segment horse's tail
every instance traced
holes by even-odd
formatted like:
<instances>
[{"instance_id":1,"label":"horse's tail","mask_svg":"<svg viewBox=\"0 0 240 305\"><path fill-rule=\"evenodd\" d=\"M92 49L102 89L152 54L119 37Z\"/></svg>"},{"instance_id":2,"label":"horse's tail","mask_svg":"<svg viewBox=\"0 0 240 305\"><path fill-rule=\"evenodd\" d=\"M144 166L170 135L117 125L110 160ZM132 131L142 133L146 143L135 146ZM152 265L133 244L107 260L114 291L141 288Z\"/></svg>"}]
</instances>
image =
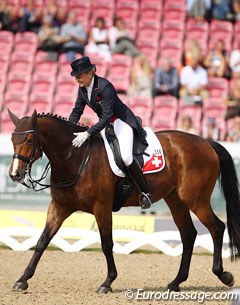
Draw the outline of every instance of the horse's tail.
<instances>
[{"instance_id":1,"label":"horse's tail","mask_svg":"<svg viewBox=\"0 0 240 305\"><path fill-rule=\"evenodd\" d=\"M232 158L228 151L224 147L218 143L210 140L210 143L216 152L219 158L220 164L220 173L219 180L222 192L226 201L227 220L227 224L229 237L229 244L231 251L231 260L239 258L240 252L240 199L239 184L237 175L234 163Z\"/></svg>"}]
</instances>

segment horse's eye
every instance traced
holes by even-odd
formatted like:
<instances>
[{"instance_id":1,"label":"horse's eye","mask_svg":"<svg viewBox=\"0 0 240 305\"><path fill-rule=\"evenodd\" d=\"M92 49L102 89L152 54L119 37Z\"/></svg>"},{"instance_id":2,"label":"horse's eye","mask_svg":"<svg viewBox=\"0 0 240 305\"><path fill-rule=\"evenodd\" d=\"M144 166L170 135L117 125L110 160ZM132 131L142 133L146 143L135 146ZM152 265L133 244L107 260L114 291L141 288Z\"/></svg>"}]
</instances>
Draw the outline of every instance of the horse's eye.
<instances>
[{"instance_id":1,"label":"horse's eye","mask_svg":"<svg viewBox=\"0 0 240 305\"><path fill-rule=\"evenodd\" d=\"M33 139L27 139L27 145L32 145L33 143Z\"/></svg>"}]
</instances>

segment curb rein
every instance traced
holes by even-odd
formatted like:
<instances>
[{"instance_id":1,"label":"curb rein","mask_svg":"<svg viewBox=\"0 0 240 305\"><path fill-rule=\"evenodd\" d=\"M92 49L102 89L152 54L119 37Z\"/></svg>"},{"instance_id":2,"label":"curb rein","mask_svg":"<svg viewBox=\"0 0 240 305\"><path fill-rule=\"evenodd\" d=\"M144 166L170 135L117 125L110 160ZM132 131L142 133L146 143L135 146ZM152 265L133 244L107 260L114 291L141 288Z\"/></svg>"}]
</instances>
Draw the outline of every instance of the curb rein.
<instances>
[{"instance_id":1,"label":"curb rein","mask_svg":"<svg viewBox=\"0 0 240 305\"><path fill-rule=\"evenodd\" d=\"M19 154L15 154L13 155L13 159L17 158L18 159L26 163L27 163L27 165L25 171L26 172L28 176L28 180L30 184L28 184L24 181L20 183L29 189L33 189L36 192L52 187L55 188L62 188L69 187L75 184L77 181L82 172L85 168L89 160L91 152L90 147L89 141L87 141L87 148L86 148L83 160L80 165L76 174L72 181L55 183L56 184L44 184L40 182L45 179L51 167L51 166L50 162L48 162L43 171L43 172L40 179L34 180L31 175L31 171L32 165L35 161L34 157L37 149L37 145L38 145L41 151L41 156L42 154L42 149L39 143L38 136L38 130L36 129L30 129L32 130L22 131L23 132L16 131L12 132L15 134L20 135L33 133L34 137L33 148L30 157L26 157ZM35 188L38 186L42 187L39 189Z\"/></svg>"}]
</instances>

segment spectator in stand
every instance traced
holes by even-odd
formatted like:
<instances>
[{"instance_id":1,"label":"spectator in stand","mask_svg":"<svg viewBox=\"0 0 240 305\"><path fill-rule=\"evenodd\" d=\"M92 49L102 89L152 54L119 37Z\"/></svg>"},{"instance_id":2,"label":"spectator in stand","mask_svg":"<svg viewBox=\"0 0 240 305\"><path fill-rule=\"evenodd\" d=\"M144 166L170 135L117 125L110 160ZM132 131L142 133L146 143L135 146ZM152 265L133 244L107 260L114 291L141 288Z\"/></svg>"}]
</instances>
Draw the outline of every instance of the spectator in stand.
<instances>
[{"instance_id":1,"label":"spectator in stand","mask_svg":"<svg viewBox=\"0 0 240 305\"><path fill-rule=\"evenodd\" d=\"M43 18L47 15L52 17L52 25L55 27L59 27L63 25L66 21L66 8L62 7L58 7L56 3L56 0L49 0L48 3L48 5L43 7L42 12Z\"/></svg>"},{"instance_id":2,"label":"spectator in stand","mask_svg":"<svg viewBox=\"0 0 240 305\"><path fill-rule=\"evenodd\" d=\"M85 54L84 53L84 48L86 41L87 36L84 28L83 25L78 22L77 16L76 12L72 11L70 11L68 15L67 22L61 26L60 33L63 39L62 40L63 44L60 52L67 53L67 60L72 61L73 61L75 57L75 53Z\"/></svg>"},{"instance_id":3,"label":"spectator in stand","mask_svg":"<svg viewBox=\"0 0 240 305\"><path fill-rule=\"evenodd\" d=\"M40 27L38 35L39 43L39 49L48 52L49 59L57 59L57 53L59 50L61 46L62 38L59 34L59 28L57 27L53 27L52 23L53 21L52 17L46 14L43 18L43 25Z\"/></svg>"},{"instance_id":4,"label":"spectator in stand","mask_svg":"<svg viewBox=\"0 0 240 305\"><path fill-rule=\"evenodd\" d=\"M96 53L104 56L104 58L108 61L112 60L111 59L111 55L109 45L108 32L105 26L105 21L102 17L98 17L100 18L97 18L95 26L91 29L89 36L89 42L85 49L87 53L91 54L92 53Z\"/></svg>"},{"instance_id":5,"label":"spectator in stand","mask_svg":"<svg viewBox=\"0 0 240 305\"><path fill-rule=\"evenodd\" d=\"M116 17L114 21L114 26L109 29L109 39L111 51L112 53L116 53L125 54L131 57L135 57L139 55L141 53L140 52L136 46L129 32L126 27L126 25L123 19L118 17Z\"/></svg>"},{"instance_id":6,"label":"spectator in stand","mask_svg":"<svg viewBox=\"0 0 240 305\"><path fill-rule=\"evenodd\" d=\"M240 42L239 40L237 49L232 50L231 54L230 55L229 65L231 69L232 73L232 77L235 78L240 78Z\"/></svg>"},{"instance_id":7,"label":"spectator in stand","mask_svg":"<svg viewBox=\"0 0 240 305\"><path fill-rule=\"evenodd\" d=\"M209 117L207 121L207 122L206 126L203 126L202 133L202 137L206 139L211 140L218 141L220 138L220 131L216 124L215 118L211 117Z\"/></svg>"},{"instance_id":8,"label":"spectator in stand","mask_svg":"<svg viewBox=\"0 0 240 305\"><path fill-rule=\"evenodd\" d=\"M181 131L193 134L197 134L197 132L195 128L193 127L193 123L192 118L188 115L186 115L182 117L180 123L178 127L178 130Z\"/></svg>"},{"instance_id":9,"label":"spectator in stand","mask_svg":"<svg viewBox=\"0 0 240 305\"><path fill-rule=\"evenodd\" d=\"M156 71L155 75L153 92L153 96L170 94L178 98L179 82L179 78L177 69L174 67L170 58L166 57L167 58L164 58L162 62L162 66L158 69Z\"/></svg>"},{"instance_id":10,"label":"spectator in stand","mask_svg":"<svg viewBox=\"0 0 240 305\"><path fill-rule=\"evenodd\" d=\"M18 17L19 17L19 30L20 32L31 31L37 33L38 33L39 29L41 25L41 11L34 8L34 1L32 0L28 0L27 5L26 7L23 7L20 9Z\"/></svg>"},{"instance_id":11,"label":"spectator in stand","mask_svg":"<svg viewBox=\"0 0 240 305\"><path fill-rule=\"evenodd\" d=\"M235 79L233 85L232 89L228 97L225 102L228 108L225 117L226 120L230 119L236 116L240 116L240 79Z\"/></svg>"},{"instance_id":12,"label":"spectator in stand","mask_svg":"<svg viewBox=\"0 0 240 305\"><path fill-rule=\"evenodd\" d=\"M231 4L229 0L212 0L212 17L213 19L224 20L232 20L233 18L233 13L231 8Z\"/></svg>"},{"instance_id":13,"label":"spectator in stand","mask_svg":"<svg viewBox=\"0 0 240 305\"><path fill-rule=\"evenodd\" d=\"M207 71L199 64L199 60L197 58L193 57L192 56L191 63L191 64L186 66L182 68L180 78L180 82L181 86L180 91L180 96L183 100L185 104L202 104L204 100L208 97L208 92L206 88L208 81Z\"/></svg>"},{"instance_id":14,"label":"spectator in stand","mask_svg":"<svg viewBox=\"0 0 240 305\"><path fill-rule=\"evenodd\" d=\"M234 124L233 128L229 131L226 137L226 141L231 142L240 142L240 116L238 116L234 118Z\"/></svg>"},{"instance_id":15,"label":"spectator in stand","mask_svg":"<svg viewBox=\"0 0 240 305\"><path fill-rule=\"evenodd\" d=\"M0 10L0 30L6 30L15 33L17 32L16 15L16 11L15 7L8 4L7 1L1 1Z\"/></svg>"},{"instance_id":16,"label":"spectator in stand","mask_svg":"<svg viewBox=\"0 0 240 305\"><path fill-rule=\"evenodd\" d=\"M131 83L130 87L128 91L128 95L130 98L134 96L139 96L152 97L152 91L151 93L152 85L152 70L150 65L145 55L143 54L139 54L134 60L134 62L131 69Z\"/></svg>"},{"instance_id":17,"label":"spectator in stand","mask_svg":"<svg viewBox=\"0 0 240 305\"><path fill-rule=\"evenodd\" d=\"M240 0L233 0L232 7L233 5L233 11L235 16L235 20L238 21L240 20Z\"/></svg>"},{"instance_id":18,"label":"spectator in stand","mask_svg":"<svg viewBox=\"0 0 240 305\"><path fill-rule=\"evenodd\" d=\"M211 0L187 0L187 8L188 16L196 19L197 20L202 20L209 15L208 14L208 13L211 7Z\"/></svg>"},{"instance_id":19,"label":"spectator in stand","mask_svg":"<svg viewBox=\"0 0 240 305\"><path fill-rule=\"evenodd\" d=\"M202 62L202 58L201 51L198 41L194 40L195 39L190 39L186 45L185 49L183 53L183 57L182 62L184 66L186 65L190 65L191 61L193 57L198 59L200 63Z\"/></svg>"},{"instance_id":20,"label":"spectator in stand","mask_svg":"<svg viewBox=\"0 0 240 305\"><path fill-rule=\"evenodd\" d=\"M227 54L224 48L224 42L222 39L218 39L220 40L216 41L215 48L211 51L209 51L204 60L204 65L207 70L209 78L210 77L224 77L229 78L230 76L230 72L228 68L228 59Z\"/></svg>"}]
</instances>

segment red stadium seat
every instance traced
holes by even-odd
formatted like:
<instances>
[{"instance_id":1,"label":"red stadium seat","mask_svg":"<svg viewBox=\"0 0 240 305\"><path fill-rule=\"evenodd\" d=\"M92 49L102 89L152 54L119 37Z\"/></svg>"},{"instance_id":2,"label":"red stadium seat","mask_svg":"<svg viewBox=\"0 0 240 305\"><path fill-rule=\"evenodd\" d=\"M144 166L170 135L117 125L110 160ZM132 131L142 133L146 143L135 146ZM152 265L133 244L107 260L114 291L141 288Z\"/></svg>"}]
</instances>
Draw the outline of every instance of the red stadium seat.
<instances>
[{"instance_id":1,"label":"red stadium seat","mask_svg":"<svg viewBox=\"0 0 240 305\"><path fill-rule=\"evenodd\" d=\"M209 97L217 98L222 99L226 98L228 94L229 87L228 80L224 78L216 77L210 77L208 81L208 85Z\"/></svg>"},{"instance_id":2,"label":"red stadium seat","mask_svg":"<svg viewBox=\"0 0 240 305\"><path fill-rule=\"evenodd\" d=\"M210 35L209 46L209 50L213 50L215 47L217 41L219 40L223 40L224 44L224 49L229 52L231 51L232 47L232 33L229 33L227 32L223 34L222 32L215 32L214 34Z\"/></svg>"},{"instance_id":3,"label":"red stadium seat","mask_svg":"<svg viewBox=\"0 0 240 305\"><path fill-rule=\"evenodd\" d=\"M143 21L153 21L160 24L161 22L162 16L162 12L159 10L157 10L153 7L148 7L150 8L145 7L140 10L140 19Z\"/></svg>"},{"instance_id":4,"label":"red stadium seat","mask_svg":"<svg viewBox=\"0 0 240 305\"><path fill-rule=\"evenodd\" d=\"M62 103L60 104L56 104L53 108L53 113L64 117L68 118L72 110L73 106L73 105L67 103L65 104L66 103Z\"/></svg>"},{"instance_id":5,"label":"red stadium seat","mask_svg":"<svg viewBox=\"0 0 240 305\"><path fill-rule=\"evenodd\" d=\"M67 104L71 105L71 107L73 106L75 101L76 100L73 100L77 98L73 97L73 94L61 92L62 93L56 92L55 96L54 97L54 105L61 104Z\"/></svg>"},{"instance_id":6,"label":"red stadium seat","mask_svg":"<svg viewBox=\"0 0 240 305\"><path fill-rule=\"evenodd\" d=\"M28 112L30 115L36 108L37 112L46 112L44 113L52 112L53 102L53 95L47 94L43 92L42 93L38 93L32 92L30 95L29 101L29 105Z\"/></svg>"},{"instance_id":7,"label":"red stadium seat","mask_svg":"<svg viewBox=\"0 0 240 305\"><path fill-rule=\"evenodd\" d=\"M161 25L161 23L151 19L147 20L149 19L140 19L138 22L138 26L139 30L145 29L149 29L158 30L160 31Z\"/></svg>"},{"instance_id":8,"label":"red stadium seat","mask_svg":"<svg viewBox=\"0 0 240 305\"><path fill-rule=\"evenodd\" d=\"M15 62L21 61L26 62L33 64L34 60L34 54L32 53L27 55L25 54L27 53L16 50L14 50L11 55L10 58L12 65Z\"/></svg>"},{"instance_id":9,"label":"red stadium seat","mask_svg":"<svg viewBox=\"0 0 240 305\"><path fill-rule=\"evenodd\" d=\"M135 115L140 117L142 121L142 126L150 126L150 122L152 114L152 105L148 104L150 103L143 104L145 103L138 103L132 104L131 102L131 108Z\"/></svg>"},{"instance_id":10,"label":"red stadium seat","mask_svg":"<svg viewBox=\"0 0 240 305\"><path fill-rule=\"evenodd\" d=\"M178 108L178 99L176 97L169 95L164 95L160 96L156 96L153 101L154 108L157 109L164 106L171 107L177 110Z\"/></svg>"},{"instance_id":11,"label":"red stadium seat","mask_svg":"<svg viewBox=\"0 0 240 305\"><path fill-rule=\"evenodd\" d=\"M14 79L16 80L9 80L7 83L7 91L14 93L17 93L28 94L30 88L30 84L28 80L18 79Z\"/></svg>"},{"instance_id":12,"label":"red stadium seat","mask_svg":"<svg viewBox=\"0 0 240 305\"><path fill-rule=\"evenodd\" d=\"M35 66L35 71L39 73L51 75L56 75L56 74L58 67L58 63L49 61L41 61L43 62L36 63Z\"/></svg>"},{"instance_id":13,"label":"red stadium seat","mask_svg":"<svg viewBox=\"0 0 240 305\"><path fill-rule=\"evenodd\" d=\"M11 119L10 118L8 113L7 110L0 113L1 115L1 127L0 129L1 133L12 133L14 131L15 127L15 126ZM18 113L17 114L15 110L15 114L21 116L24 114Z\"/></svg>"},{"instance_id":14,"label":"red stadium seat","mask_svg":"<svg viewBox=\"0 0 240 305\"><path fill-rule=\"evenodd\" d=\"M139 46L139 44L148 42L152 43L152 44L157 46L159 42L160 31L158 29L154 29L144 28L146 29L142 28L139 32L137 39L137 43Z\"/></svg>"},{"instance_id":15,"label":"red stadium seat","mask_svg":"<svg viewBox=\"0 0 240 305\"><path fill-rule=\"evenodd\" d=\"M153 114L152 123L152 127L155 131L169 129L175 129L176 127L176 117L177 113L176 109L175 109L171 107L163 106L156 109L154 109Z\"/></svg>"},{"instance_id":16,"label":"red stadium seat","mask_svg":"<svg viewBox=\"0 0 240 305\"><path fill-rule=\"evenodd\" d=\"M14 40L14 35L13 33L9 31L1 30L0 33L0 42L3 42L9 44L13 45L12 44Z\"/></svg>"},{"instance_id":17,"label":"red stadium seat","mask_svg":"<svg viewBox=\"0 0 240 305\"><path fill-rule=\"evenodd\" d=\"M10 109L10 110L18 115L25 115L26 112L28 107L28 94L26 93L18 92L20 93L9 91L5 93L4 98L4 109Z\"/></svg>"},{"instance_id":18,"label":"red stadium seat","mask_svg":"<svg viewBox=\"0 0 240 305\"><path fill-rule=\"evenodd\" d=\"M233 24L229 21L222 21L213 19L210 24L210 32L211 34L218 33L225 33L232 34L233 30Z\"/></svg>"},{"instance_id":19,"label":"red stadium seat","mask_svg":"<svg viewBox=\"0 0 240 305\"><path fill-rule=\"evenodd\" d=\"M154 9L158 11L162 11L163 7L163 1L155 0L141 0L140 3L140 9L142 10L152 8L150 9Z\"/></svg>"},{"instance_id":20,"label":"red stadium seat","mask_svg":"<svg viewBox=\"0 0 240 305\"><path fill-rule=\"evenodd\" d=\"M206 21L202 21L204 20L199 21L194 19L188 19L188 21L186 23L186 28L187 32L195 31L199 32L206 33L208 34L209 30L209 23Z\"/></svg>"},{"instance_id":21,"label":"red stadium seat","mask_svg":"<svg viewBox=\"0 0 240 305\"><path fill-rule=\"evenodd\" d=\"M15 40L14 38L15 44L19 45L17 44L21 43L27 43L33 45L38 45L38 37L36 33L32 32L26 32L28 31L21 33L19 33L19 32L15 34Z\"/></svg>"},{"instance_id":22,"label":"red stadium seat","mask_svg":"<svg viewBox=\"0 0 240 305\"><path fill-rule=\"evenodd\" d=\"M36 80L32 82L32 84L31 91L35 93L36 94L41 94L43 93L51 95L54 93L55 89L55 83L50 82L52 81L42 80Z\"/></svg>"},{"instance_id":23,"label":"red stadium seat","mask_svg":"<svg viewBox=\"0 0 240 305\"><path fill-rule=\"evenodd\" d=\"M118 75L117 76L111 73L108 76L108 78L112 83L114 86L117 92L123 93L127 93L128 89L130 85L130 82L129 77Z\"/></svg>"}]
</instances>

